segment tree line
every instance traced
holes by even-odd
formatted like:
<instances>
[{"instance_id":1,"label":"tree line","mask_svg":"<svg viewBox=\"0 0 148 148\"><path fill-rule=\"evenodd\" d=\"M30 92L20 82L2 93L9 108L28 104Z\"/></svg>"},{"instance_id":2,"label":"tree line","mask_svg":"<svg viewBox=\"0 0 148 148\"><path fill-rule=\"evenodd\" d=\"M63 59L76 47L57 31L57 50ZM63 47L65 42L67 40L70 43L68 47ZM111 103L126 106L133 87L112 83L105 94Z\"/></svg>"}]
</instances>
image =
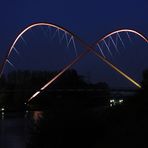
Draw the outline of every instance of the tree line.
<instances>
[{"instance_id":1,"label":"tree line","mask_svg":"<svg viewBox=\"0 0 148 148\"><path fill-rule=\"evenodd\" d=\"M38 90L58 73L58 71L51 71L53 72L47 71L22 71L18 70L20 71L13 71L7 74L8 75L3 75L0 80L0 107L5 106L5 107L14 108L23 108L24 104L31 95ZM92 84L86 81L84 76L79 75L76 70L72 69L66 72L48 88L47 91L49 90L62 89L99 89L104 90L102 95L109 94L109 89L108 85L104 82L100 82L95 84Z\"/></svg>"}]
</instances>

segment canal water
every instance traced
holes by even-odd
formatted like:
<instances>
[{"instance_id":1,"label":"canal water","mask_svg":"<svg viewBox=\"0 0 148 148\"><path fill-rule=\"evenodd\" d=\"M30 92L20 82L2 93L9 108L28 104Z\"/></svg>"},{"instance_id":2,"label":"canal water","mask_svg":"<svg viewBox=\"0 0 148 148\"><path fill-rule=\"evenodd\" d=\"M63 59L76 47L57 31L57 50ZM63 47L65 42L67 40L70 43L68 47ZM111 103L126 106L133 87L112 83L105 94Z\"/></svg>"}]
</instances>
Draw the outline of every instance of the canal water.
<instances>
[{"instance_id":1,"label":"canal water","mask_svg":"<svg viewBox=\"0 0 148 148\"><path fill-rule=\"evenodd\" d=\"M73 115L69 116L69 113L66 115L62 113L49 113L49 111L45 113L42 111L34 111L28 112L28 111L25 113L21 112L6 112L1 113L0 126L0 148L35 148L62 147L77 147L79 142L79 146L91 145L93 142L93 135L90 134L95 131L95 125L93 125L93 121L89 118L88 120L87 117L89 116L83 115Z\"/></svg>"},{"instance_id":2,"label":"canal water","mask_svg":"<svg viewBox=\"0 0 148 148\"><path fill-rule=\"evenodd\" d=\"M26 118L25 118L21 115L19 114L21 113L12 112L14 113L5 113L3 112L1 116L0 123L0 148L25 148L26 146L27 139L26 135L27 137L27 132L26 128L27 122Z\"/></svg>"},{"instance_id":3,"label":"canal water","mask_svg":"<svg viewBox=\"0 0 148 148\"><path fill-rule=\"evenodd\" d=\"M113 108L107 108L103 107L101 108L97 108L92 110L80 110L73 112L69 110L67 111L59 109L53 110L42 111L10 112L1 112L0 127L0 148L62 148L60 147L69 148L83 147L88 148L95 148L102 147L100 148L114 147L114 148L118 147L122 148L129 147L133 147L148 148L147 136L148 132L147 124L148 126L147 110L147 106L144 110L143 107L138 109L136 108L128 109L123 107Z\"/></svg>"}]
</instances>

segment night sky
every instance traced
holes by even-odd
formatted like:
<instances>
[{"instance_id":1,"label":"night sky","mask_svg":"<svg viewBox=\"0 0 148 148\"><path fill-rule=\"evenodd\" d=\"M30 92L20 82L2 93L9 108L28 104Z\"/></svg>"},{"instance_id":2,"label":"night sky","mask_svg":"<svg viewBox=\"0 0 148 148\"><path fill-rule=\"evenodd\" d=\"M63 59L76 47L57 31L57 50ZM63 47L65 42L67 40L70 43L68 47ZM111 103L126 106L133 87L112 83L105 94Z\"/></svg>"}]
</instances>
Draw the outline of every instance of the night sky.
<instances>
[{"instance_id":1,"label":"night sky","mask_svg":"<svg viewBox=\"0 0 148 148\"><path fill-rule=\"evenodd\" d=\"M123 28L127 28L134 29L142 33L147 37L148 33L148 0L73 0L75 1L67 0L5 0L1 0L0 5L0 17L1 21L0 34L0 55L1 61L6 52L18 34L27 26L36 22L48 22L56 24L62 26L75 33L88 43L92 43L101 37L112 31L117 30ZM141 40L137 38L134 38L135 42L135 46L128 46L128 49L122 49L120 55L113 57L116 59L109 59L119 66L124 71L128 73L139 82L141 81L142 70L148 67L148 62L145 60L148 59L148 46ZM132 87L132 85L118 74L105 65L93 55L90 55L80 62L76 67L80 73L86 76L88 80L93 82L102 81L106 81L109 85L119 87ZM27 42L31 42L32 38L29 41L29 37L34 35L25 35ZM49 67L49 63L45 62L44 67ZM60 60L60 55L58 55L56 61ZM40 50L37 45L33 45L36 46L36 50ZM29 65L28 60L27 60L25 65ZM23 50L19 52L23 56ZM29 49L30 54L34 52ZM54 51L50 50L50 55L52 51L54 56ZM36 52L37 55L41 53ZM50 60L55 60L55 56L54 58Z\"/></svg>"}]
</instances>

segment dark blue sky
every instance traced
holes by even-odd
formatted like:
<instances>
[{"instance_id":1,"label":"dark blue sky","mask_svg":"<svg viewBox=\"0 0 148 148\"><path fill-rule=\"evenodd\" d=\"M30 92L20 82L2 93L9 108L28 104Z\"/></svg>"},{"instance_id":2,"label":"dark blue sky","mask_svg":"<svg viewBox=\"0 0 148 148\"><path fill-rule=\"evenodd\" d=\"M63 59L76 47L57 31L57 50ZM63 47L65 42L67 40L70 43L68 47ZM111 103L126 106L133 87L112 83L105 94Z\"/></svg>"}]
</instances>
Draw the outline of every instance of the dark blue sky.
<instances>
[{"instance_id":1,"label":"dark blue sky","mask_svg":"<svg viewBox=\"0 0 148 148\"><path fill-rule=\"evenodd\" d=\"M24 28L30 24L37 22L51 22L63 26L76 34L89 43L90 43L109 32L122 28L130 28L135 29L143 33L147 36L148 34L148 1L146 0L85 0L26 0L1 0L0 7L0 17L1 21L0 34L0 44L1 56L3 56L7 49L8 49L18 33ZM90 67L94 64L94 67L99 67L100 63L95 64L96 60L92 62L86 60L86 63L91 63L87 65ZM92 75L98 76L99 73L92 72L88 70L85 70L93 77ZM108 75L104 69L103 75ZM116 78L111 79L109 81L113 82ZM146 48L145 44L140 46ZM93 70L97 72L97 69ZM147 51L144 55L148 53Z\"/></svg>"}]
</instances>

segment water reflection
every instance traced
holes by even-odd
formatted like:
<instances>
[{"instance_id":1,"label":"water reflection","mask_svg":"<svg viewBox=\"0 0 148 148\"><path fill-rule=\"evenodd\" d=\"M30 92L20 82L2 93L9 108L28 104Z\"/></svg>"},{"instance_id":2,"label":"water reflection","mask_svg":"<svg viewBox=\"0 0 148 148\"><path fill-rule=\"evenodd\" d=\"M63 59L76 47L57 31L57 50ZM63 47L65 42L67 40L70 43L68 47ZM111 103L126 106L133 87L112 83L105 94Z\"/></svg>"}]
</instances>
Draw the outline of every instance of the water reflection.
<instances>
[{"instance_id":1,"label":"water reflection","mask_svg":"<svg viewBox=\"0 0 148 148\"><path fill-rule=\"evenodd\" d=\"M30 111L26 110L26 111L21 113L13 112L1 112L0 129L0 148L40 148L45 147L43 148L56 147L76 147L79 142L81 147L85 147L88 143L85 141L92 142L93 141L93 137L95 137L91 134L95 128L95 124L87 114L87 117L84 113L80 112L75 112L74 114L71 110L67 111L60 109L61 110L52 109L54 110L38 111Z\"/></svg>"},{"instance_id":2,"label":"water reflection","mask_svg":"<svg viewBox=\"0 0 148 148\"><path fill-rule=\"evenodd\" d=\"M136 146L137 143L141 143L143 142L146 146L147 142L143 139L145 138L144 134L147 130L147 126L148 122L146 112L144 116L140 116L139 121L137 119L138 116L135 116L135 120L133 115L137 113L136 111L134 114L133 110L126 112L126 110L120 106L120 108L104 108L102 107L96 110L89 110L78 108L78 107L74 109L68 106L69 110L65 106L59 109L53 108L48 110L40 111L26 111L21 113L13 112L4 112L3 118L1 118L0 123L0 148L53 148L62 148L60 147L69 148L74 148L78 147L93 148L99 147L103 148L110 147L128 147L129 144ZM141 110L138 112L144 115ZM126 133L130 133L128 137ZM2 111L1 114L2 117ZM143 118L143 120L140 119Z\"/></svg>"},{"instance_id":3,"label":"water reflection","mask_svg":"<svg viewBox=\"0 0 148 148\"><path fill-rule=\"evenodd\" d=\"M1 112L0 129L0 148L26 148L26 121L20 113L12 113L4 112L5 111Z\"/></svg>"},{"instance_id":4,"label":"water reflection","mask_svg":"<svg viewBox=\"0 0 148 148\"><path fill-rule=\"evenodd\" d=\"M36 124L43 118L43 111L33 111L33 118Z\"/></svg>"},{"instance_id":5,"label":"water reflection","mask_svg":"<svg viewBox=\"0 0 148 148\"><path fill-rule=\"evenodd\" d=\"M35 111L29 112L28 110L24 112L6 112L2 107L0 114L1 114L0 123L0 148L29 148L33 146L33 143L37 143L33 140L35 135L38 135L39 129L39 123L43 117L43 111Z\"/></svg>"},{"instance_id":6,"label":"water reflection","mask_svg":"<svg viewBox=\"0 0 148 148\"><path fill-rule=\"evenodd\" d=\"M30 117L30 122L32 122L30 129L29 139L27 144L27 148L40 148L45 147L43 148L56 147L58 148L63 147L71 147L69 148L78 147L91 147L95 142L95 136L94 132L97 132L96 128L96 124L97 125L95 121L88 112L83 111L75 112L68 110L67 112L63 107L63 111L62 109L58 110L34 111L29 114L32 116L32 120Z\"/></svg>"},{"instance_id":7,"label":"water reflection","mask_svg":"<svg viewBox=\"0 0 148 148\"><path fill-rule=\"evenodd\" d=\"M4 120L4 117L5 113L3 112L1 112L1 119Z\"/></svg>"},{"instance_id":8,"label":"water reflection","mask_svg":"<svg viewBox=\"0 0 148 148\"><path fill-rule=\"evenodd\" d=\"M1 118L3 121L5 113L5 108L3 107L0 109L1 113Z\"/></svg>"}]
</instances>

